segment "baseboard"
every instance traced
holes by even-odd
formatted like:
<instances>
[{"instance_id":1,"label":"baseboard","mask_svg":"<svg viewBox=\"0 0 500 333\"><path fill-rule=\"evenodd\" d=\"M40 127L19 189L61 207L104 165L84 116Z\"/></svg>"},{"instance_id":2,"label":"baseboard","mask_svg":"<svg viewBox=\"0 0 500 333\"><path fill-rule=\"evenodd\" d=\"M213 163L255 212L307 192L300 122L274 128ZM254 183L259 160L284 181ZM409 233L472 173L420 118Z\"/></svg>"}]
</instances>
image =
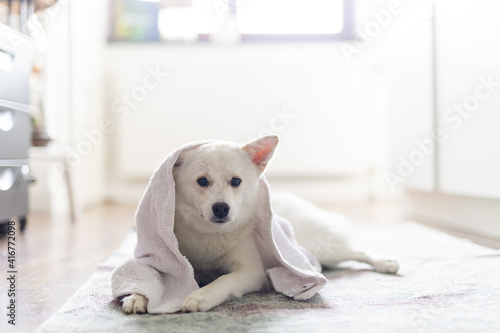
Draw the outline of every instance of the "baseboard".
<instances>
[{"instance_id":1,"label":"baseboard","mask_svg":"<svg viewBox=\"0 0 500 333\"><path fill-rule=\"evenodd\" d=\"M500 200L447 195L436 193L428 193L412 191L406 192L406 212L408 217L417 220L447 228L497 240L500 240Z\"/></svg>"}]
</instances>

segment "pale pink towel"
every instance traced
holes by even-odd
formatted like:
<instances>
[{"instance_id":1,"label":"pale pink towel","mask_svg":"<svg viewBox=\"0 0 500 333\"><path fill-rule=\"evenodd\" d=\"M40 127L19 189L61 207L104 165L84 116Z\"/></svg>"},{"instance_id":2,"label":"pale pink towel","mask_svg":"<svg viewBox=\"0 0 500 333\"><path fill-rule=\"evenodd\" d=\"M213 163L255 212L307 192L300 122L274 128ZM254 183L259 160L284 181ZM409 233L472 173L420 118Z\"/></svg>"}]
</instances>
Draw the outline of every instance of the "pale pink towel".
<instances>
[{"instance_id":1,"label":"pale pink towel","mask_svg":"<svg viewBox=\"0 0 500 333\"><path fill-rule=\"evenodd\" d=\"M135 293L141 294L149 298L148 313L173 313L180 310L183 301L189 293L199 288L194 278L193 269L188 260L179 252L177 239L174 234L175 186L172 170L179 155L183 150L195 148L209 142L196 142L179 148L168 155L155 171L140 202L136 213L137 241L134 256L116 269L112 276L112 291L115 298ZM260 254L273 288L277 291L297 300L309 299L326 284L327 280L320 272L321 267L318 261L296 242L292 229L288 221L272 213L268 183L263 175L260 180L261 201L259 206L257 226L254 232L254 237L259 247ZM273 267L269 266L268 262L279 262Z\"/></svg>"}]
</instances>

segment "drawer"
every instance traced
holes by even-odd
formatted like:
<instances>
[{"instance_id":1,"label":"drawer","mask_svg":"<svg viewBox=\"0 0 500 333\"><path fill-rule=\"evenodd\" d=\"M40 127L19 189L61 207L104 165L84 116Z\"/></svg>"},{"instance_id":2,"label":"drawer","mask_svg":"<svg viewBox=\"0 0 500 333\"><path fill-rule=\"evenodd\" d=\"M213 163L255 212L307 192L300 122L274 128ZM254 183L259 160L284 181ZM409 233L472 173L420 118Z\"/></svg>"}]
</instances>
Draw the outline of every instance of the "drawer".
<instances>
[{"instance_id":1,"label":"drawer","mask_svg":"<svg viewBox=\"0 0 500 333\"><path fill-rule=\"evenodd\" d=\"M31 144L31 122L30 115L26 112L4 107L0 103L0 159L24 159L28 158L28 150Z\"/></svg>"},{"instance_id":2,"label":"drawer","mask_svg":"<svg viewBox=\"0 0 500 333\"><path fill-rule=\"evenodd\" d=\"M0 24L0 100L7 100L25 104L29 104L29 77L32 71L31 54L27 50L30 44L28 39L23 35L14 30Z\"/></svg>"},{"instance_id":3,"label":"drawer","mask_svg":"<svg viewBox=\"0 0 500 333\"><path fill-rule=\"evenodd\" d=\"M0 159L0 220L8 219L14 216L19 216L26 215L28 211L28 189L29 169L27 162L19 165L9 166L1 165L2 161Z\"/></svg>"}]
</instances>

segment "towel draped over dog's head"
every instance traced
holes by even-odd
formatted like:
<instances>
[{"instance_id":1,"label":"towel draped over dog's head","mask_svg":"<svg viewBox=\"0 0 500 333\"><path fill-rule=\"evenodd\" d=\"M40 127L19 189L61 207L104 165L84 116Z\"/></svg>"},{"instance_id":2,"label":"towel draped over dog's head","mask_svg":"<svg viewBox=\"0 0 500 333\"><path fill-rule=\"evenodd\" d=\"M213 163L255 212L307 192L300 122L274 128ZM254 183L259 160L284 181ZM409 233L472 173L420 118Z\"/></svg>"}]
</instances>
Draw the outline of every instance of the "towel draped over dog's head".
<instances>
[{"instance_id":1,"label":"towel draped over dog's head","mask_svg":"<svg viewBox=\"0 0 500 333\"><path fill-rule=\"evenodd\" d=\"M118 298L132 294L142 294L149 300L147 309L149 313L173 313L179 311L186 296L199 287L195 279L193 268L187 259L180 253L178 243L174 233L175 199L175 185L172 170L181 152L210 143L210 141L193 143L183 146L170 153L156 169L139 204L136 214L137 242L133 258L126 261L113 272L111 284L113 297ZM272 212L269 186L263 174L259 181L259 189L260 193L256 226L253 234L268 277L274 290L297 300L310 299L328 280L320 273L321 269L319 262L306 250L296 242L292 228L288 221ZM269 266L272 261L274 266Z\"/></svg>"}]
</instances>

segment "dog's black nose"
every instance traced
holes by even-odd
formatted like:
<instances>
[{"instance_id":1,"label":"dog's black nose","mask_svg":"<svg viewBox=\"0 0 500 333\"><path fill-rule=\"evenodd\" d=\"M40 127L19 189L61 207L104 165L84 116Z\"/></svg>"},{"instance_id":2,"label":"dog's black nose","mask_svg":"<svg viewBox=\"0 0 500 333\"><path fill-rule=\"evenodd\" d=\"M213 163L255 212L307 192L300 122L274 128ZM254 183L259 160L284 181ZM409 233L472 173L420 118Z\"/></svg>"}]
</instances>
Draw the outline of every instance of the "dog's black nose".
<instances>
[{"instance_id":1,"label":"dog's black nose","mask_svg":"<svg viewBox=\"0 0 500 333\"><path fill-rule=\"evenodd\" d=\"M230 206L227 203L221 202L217 203L215 203L212 207L213 214L217 217L219 218L223 218L228 216L230 210Z\"/></svg>"}]
</instances>

